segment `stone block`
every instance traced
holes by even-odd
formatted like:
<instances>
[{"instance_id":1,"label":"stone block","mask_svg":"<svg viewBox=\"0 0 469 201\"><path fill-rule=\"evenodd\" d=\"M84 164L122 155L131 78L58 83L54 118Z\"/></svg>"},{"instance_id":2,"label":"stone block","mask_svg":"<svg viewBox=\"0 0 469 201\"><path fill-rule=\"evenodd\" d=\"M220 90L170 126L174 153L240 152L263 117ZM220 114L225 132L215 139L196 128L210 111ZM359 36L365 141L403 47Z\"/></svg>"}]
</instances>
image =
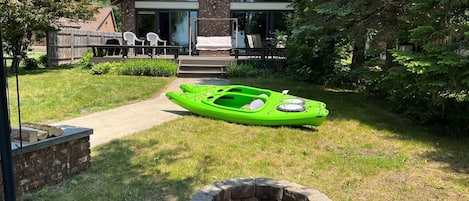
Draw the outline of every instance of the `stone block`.
<instances>
[{"instance_id":1,"label":"stone block","mask_svg":"<svg viewBox=\"0 0 469 201\"><path fill-rule=\"evenodd\" d=\"M249 198L255 196L255 180L251 178L241 178L239 179L235 179L227 180L223 183L230 186L231 194L231 199Z\"/></svg>"},{"instance_id":2,"label":"stone block","mask_svg":"<svg viewBox=\"0 0 469 201\"><path fill-rule=\"evenodd\" d=\"M193 196L192 197L190 201L214 201L213 196L199 192L198 192Z\"/></svg>"}]
</instances>

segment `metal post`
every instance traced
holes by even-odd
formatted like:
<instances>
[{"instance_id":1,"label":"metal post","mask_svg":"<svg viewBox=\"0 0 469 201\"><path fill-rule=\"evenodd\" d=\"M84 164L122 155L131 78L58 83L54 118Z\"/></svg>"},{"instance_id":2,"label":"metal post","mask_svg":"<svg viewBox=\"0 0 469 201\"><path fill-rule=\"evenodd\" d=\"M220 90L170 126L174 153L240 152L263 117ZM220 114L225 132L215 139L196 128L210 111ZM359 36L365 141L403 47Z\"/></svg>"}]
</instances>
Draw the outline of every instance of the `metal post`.
<instances>
[{"instance_id":1,"label":"metal post","mask_svg":"<svg viewBox=\"0 0 469 201\"><path fill-rule=\"evenodd\" d=\"M4 197L5 201L15 201L16 198L13 167L12 162L10 130L11 132L10 123L7 99L7 77L5 64L3 56L3 49L1 31L1 26L0 29L0 151L2 170Z\"/></svg>"}]
</instances>

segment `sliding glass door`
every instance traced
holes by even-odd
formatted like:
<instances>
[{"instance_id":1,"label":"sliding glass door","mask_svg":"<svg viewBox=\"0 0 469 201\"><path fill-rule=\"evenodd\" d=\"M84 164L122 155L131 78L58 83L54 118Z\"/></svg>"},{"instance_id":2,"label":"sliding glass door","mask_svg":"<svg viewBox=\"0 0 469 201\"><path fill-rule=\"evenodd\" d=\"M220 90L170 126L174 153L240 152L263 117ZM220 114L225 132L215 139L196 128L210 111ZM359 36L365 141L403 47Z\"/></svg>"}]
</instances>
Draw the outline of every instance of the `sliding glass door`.
<instances>
[{"instance_id":1,"label":"sliding glass door","mask_svg":"<svg viewBox=\"0 0 469 201\"><path fill-rule=\"evenodd\" d=\"M276 31L287 31L286 20L285 16L290 12L276 11L231 11L231 17L238 18L239 24L239 37L238 35L240 41L245 41L245 35L258 34L260 35L264 44L268 44L273 37Z\"/></svg>"},{"instance_id":2,"label":"sliding glass door","mask_svg":"<svg viewBox=\"0 0 469 201\"><path fill-rule=\"evenodd\" d=\"M144 38L147 32L154 32L158 34L162 40L168 40L167 45L175 45L182 46L180 53L188 53L189 41L189 23L191 17L196 19L197 15L197 11L180 10L141 10L137 12L137 34L139 38Z\"/></svg>"}]
</instances>

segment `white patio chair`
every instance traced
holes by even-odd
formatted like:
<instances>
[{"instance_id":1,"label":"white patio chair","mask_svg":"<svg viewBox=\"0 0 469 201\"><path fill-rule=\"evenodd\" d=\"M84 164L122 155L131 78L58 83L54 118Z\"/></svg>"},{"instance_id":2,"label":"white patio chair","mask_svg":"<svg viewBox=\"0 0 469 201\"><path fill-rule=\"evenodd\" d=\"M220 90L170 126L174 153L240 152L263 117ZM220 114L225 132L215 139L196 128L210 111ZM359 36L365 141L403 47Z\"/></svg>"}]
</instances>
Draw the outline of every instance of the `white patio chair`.
<instances>
[{"instance_id":1,"label":"white patio chair","mask_svg":"<svg viewBox=\"0 0 469 201\"><path fill-rule=\"evenodd\" d=\"M159 36L159 35L153 32L148 32L146 35L146 40L150 42L150 46L159 46L159 43L163 43L163 46L166 46L167 42L166 40L162 40ZM155 49L152 49L152 58L155 54ZM165 56L166 54L166 49L163 50L164 54Z\"/></svg>"},{"instance_id":2,"label":"white patio chair","mask_svg":"<svg viewBox=\"0 0 469 201\"><path fill-rule=\"evenodd\" d=\"M142 40L138 39L134 32L124 32L123 34L123 38L127 45L131 46L135 46L136 44L136 42L140 42L143 47L145 40ZM131 48L134 52L134 55L136 55L135 49ZM144 48L142 47L142 55L144 52Z\"/></svg>"}]
</instances>

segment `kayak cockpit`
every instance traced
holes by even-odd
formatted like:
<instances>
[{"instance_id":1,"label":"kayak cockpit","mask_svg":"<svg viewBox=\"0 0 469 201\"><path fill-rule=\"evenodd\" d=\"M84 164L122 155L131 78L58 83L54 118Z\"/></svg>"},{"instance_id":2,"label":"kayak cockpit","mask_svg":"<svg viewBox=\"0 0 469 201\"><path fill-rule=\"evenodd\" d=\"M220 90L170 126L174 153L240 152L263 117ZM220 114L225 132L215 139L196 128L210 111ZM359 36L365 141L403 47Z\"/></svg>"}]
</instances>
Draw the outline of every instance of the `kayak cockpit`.
<instances>
[{"instance_id":1,"label":"kayak cockpit","mask_svg":"<svg viewBox=\"0 0 469 201\"><path fill-rule=\"evenodd\" d=\"M246 112L253 111L257 111L263 108L268 101L268 97L264 95L255 95L238 93L229 92L217 95L209 95L201 101L207 104L226 109L241 111Z\"/></svg>"}]
</instances>

